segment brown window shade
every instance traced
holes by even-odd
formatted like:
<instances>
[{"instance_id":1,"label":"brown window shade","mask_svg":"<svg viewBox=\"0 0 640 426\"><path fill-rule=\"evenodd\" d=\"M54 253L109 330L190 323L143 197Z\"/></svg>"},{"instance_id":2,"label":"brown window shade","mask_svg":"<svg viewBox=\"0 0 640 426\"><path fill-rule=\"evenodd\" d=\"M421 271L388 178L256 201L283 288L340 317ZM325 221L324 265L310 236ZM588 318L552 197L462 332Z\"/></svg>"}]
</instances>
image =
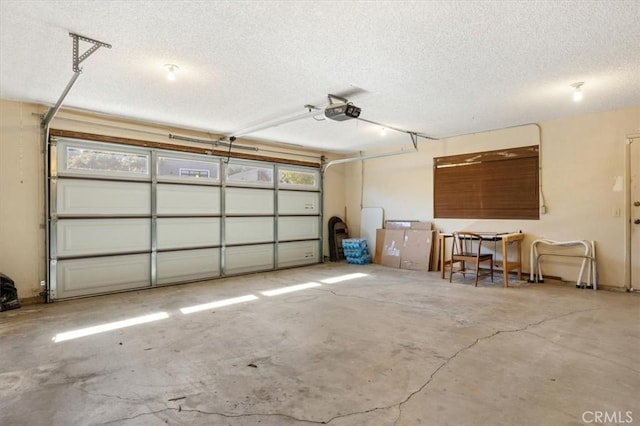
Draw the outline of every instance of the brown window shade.
<instances>
[{"instance_id":1,"label":"brown window shade","mask_svg":"<svg viewBox=\"0 0 640 426\"><path fill-rule=\"evenodd\" d=\"M525 147L434 158L434 218L510 219L539 219L539 190L538 186L539 154L538 145Z\"/></svg>"}]
</instances>

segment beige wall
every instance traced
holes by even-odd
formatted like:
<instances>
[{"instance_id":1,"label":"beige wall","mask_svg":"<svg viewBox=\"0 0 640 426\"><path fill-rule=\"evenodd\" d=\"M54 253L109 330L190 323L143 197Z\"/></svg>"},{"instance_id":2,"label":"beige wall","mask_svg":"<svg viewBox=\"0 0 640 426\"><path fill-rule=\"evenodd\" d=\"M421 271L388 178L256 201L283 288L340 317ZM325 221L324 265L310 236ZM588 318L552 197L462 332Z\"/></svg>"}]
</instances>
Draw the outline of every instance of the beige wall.
<instances>
[{"instance_id":1,"label":"beige wall","mask_svg":"<svg viewBox=\"0 0 640 426\"><path fill-rule=\"evenodd\" d=\"M42 290L39 283L46 278L44 215L44 157L41 146L42 142L39 114L46 112L46 107L4 100L0 100L0 271L15 280L20 299L37 298ZM51 128L92 133L150 141L177 144L181 142L168 138L169 133L197 138L214 140L217 136L196 131L149 123L142 123L115 117L108 117L82 112L61 110L52 124ZM342 215L345 205L343 169L334 168L324 175L324 184L327 195L324 202L325 229L328 218L333 215ZM236 144L257 146L259 150L255 154L269 157L288 158L312 162L320 157L321 153L239 139ZM303 154L311 157L301 157L294 154ZM199 144L183 143L187 145L203 146Z\"/></svg>"},{"instance_id":2,"label":"beige wall","mask_svg":"<svg viewBox=\"0 0 640 426\"><path fill-rule=\"evenodd\" d=\"M1 101L0 106L0 271L16 281L20 299L37 297L40 292L40 282L45 277L44 202L44 158L41 149L40 120L36 113L41 112L36 105L21 103Z\"/></svg>"},{"instance_id":3,"label":"beige wall","mask_svg":"<svg viewBox=\"0 0 640 426\"><path fill-rule=\"evenodd\" d=\"M355 178L345 181L350 230L358 230L361 192L363 207L384 207L385 219L433 220L433 157L535 144L541 141L541 181L547 212L537 220L469 220L435 219L436 228L446 232L462 229L485 231L521 231L527 234L524 244L525 270L529 271L528 259L531 242L540 237L559 241L574 240L595 240L598 260L598 281L603 286L624 287L624 193L612 190L615 177L624 175L624 156L625 136L640 129L640 107L623 110L556 120L508 129L458 137L437 141L420 141L418 153L359 162L349 165L345 174ZM546 258L544 273L572 281L577 279L577 267L572 259ZM364 166L364 187L358 178L361 174ZM613 216L616 209L622 210L621 216Z\"/></svg>"}]
</instances>

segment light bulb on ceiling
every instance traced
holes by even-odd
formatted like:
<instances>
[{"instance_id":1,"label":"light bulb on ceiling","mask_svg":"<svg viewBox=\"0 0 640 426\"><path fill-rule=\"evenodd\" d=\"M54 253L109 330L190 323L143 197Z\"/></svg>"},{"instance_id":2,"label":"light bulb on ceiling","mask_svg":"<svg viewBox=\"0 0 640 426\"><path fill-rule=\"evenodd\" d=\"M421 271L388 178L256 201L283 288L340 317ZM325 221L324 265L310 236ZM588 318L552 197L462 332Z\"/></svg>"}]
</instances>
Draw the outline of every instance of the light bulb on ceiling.
<instances>
[{"instance_id":1,"label":"light bulb on ceiling","mask_svg":"<svg viewBox=\"0 0 640 426\"><path fill-rule=\"evenodd\" d=\"M382 137L386 136L387 131L386 127L382 127L380 133L380 134Z\"/></svg>"},{"instance_id":2,"label":"light bulb on ceiling","mask_svg":"<svg viewBox=\"0 0 640 426\"><path fill-rule=\"evenodd\" d=\"M171 81L175 81L176 79L176 72L179 68L177 65L173 64L165 64L165 68L167 69L167 79Z\"/></svg>"},{"instance_id":3,"label":"light bulb on ceiling","mask_svg":"<svg viewBox=\"0 0 640 426\"><path fill-rule=\"evenodd\" d=\"M570 85L574 88L573 96L572 94L573 100L575 102L580 102L583 98L583 93L581 88L584 84L584 82L577 82Z\"/></svg>"}]
</instances>

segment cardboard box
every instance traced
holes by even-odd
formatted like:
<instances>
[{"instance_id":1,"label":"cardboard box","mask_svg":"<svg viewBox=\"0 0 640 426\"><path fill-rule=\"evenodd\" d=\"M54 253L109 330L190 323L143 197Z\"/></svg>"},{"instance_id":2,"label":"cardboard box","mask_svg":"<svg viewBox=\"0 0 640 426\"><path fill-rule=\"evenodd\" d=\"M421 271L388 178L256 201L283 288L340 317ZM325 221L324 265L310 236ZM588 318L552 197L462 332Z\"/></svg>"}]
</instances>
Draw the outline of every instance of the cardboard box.
<instances>
[{"instance_id":1,"label":"cardboard box","mask_svg":"<svg viewBox=\"0 0 640 426\"><path fill-rule=\"evenodd\" d=\"M429 230L405 230L404 244L401 250L401 260L400 269L428 271L430 266L432 248L434 231Z\"/></svg>"},{"instance_id":2,"label":"cardboard box","mask_svg":"<svg viewBox=\"0 0 640 426\"><path fill-rule=\"evenodd\" d=\"M377 229L376 232L376 245L374 253L374 263L379 264L381 264L381 260L384 242L384 239L385 229Z\"/></svg>"},{"instance_id":3,"label":"cardboard box","mask_svg":"<svg viewBox=\"0 0 640 426\"><path fill-rule=\"evenodd\" d=\"M399 268L401 261L401 252L404 242L405 231L403 230L385 229L380 264L384 266Z\"/></svg>"},{"instance_id":4,"label":"cardboard box","mask_svg":"<svg viewBox=\"0 0 640 426\"><path fill-rule=\"evenodd\" d=\"M384 229L401 229L408 230L406 229L427 230L432 230L432 222L427 222L411 220L387 220L384 224Z\"/></svg>"},{"instance_id":5,"label":"cardboard box","mask_svg":"<svg viewBox=\"0 0 640 426\"><path fill-rule=\"evenodd\" d=\"M411 229L416 230L432 230L432 222L413 221L412 223L411 221Z\"/></svg>"},{"instance_id":6,"label":"cardboard box","mask_svg":"<svg viewBox=\"0 0 640 426\"><path fill-rule=\"evenodd\" d=\"M411 228L411 221L390 220L386 220L384 224L384 228L387 229L393 229L395 230L402 229L402 230Z\"/></svg>"},{"instance_id":7,"label":"cardboard box","mask_svg":"<svg viewBox=\"0 0 640 426\"><path fill-rule=\"evenodd\" d=\"M378 229L376 232L376 246L374 258L374 262L385 266L404 269L428 271L431 265L433 248L433 243L435 231L418 229L417 230L407 229Z\"/></svg>"}]
</instances>

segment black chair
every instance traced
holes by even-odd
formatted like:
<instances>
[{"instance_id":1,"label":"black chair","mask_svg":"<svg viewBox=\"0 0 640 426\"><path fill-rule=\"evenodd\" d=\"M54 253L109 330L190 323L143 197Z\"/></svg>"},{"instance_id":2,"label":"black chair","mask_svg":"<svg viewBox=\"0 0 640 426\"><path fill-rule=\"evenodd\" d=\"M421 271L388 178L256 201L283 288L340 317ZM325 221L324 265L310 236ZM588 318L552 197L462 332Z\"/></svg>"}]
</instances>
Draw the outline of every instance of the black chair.
<instances>
[{"instance_id":1,"label":"black chair","mask_svg":"<svg viewBox=\"0 0 640 426\"><path fill-rule=\"evenodd\" d=\"M477 286L480 270L480 264L483 262L489 262L490 266L490 276L493 283L493 254L487 253L482 253L482 236L478 234L470 232L453 232L453 239L450 269L450 282L452 282L452 277L454 273L462 273L465 278L467 273L471 273L475 274L475 286ZM475 265L473 270L467 268L468 263ZM459 264L458 268L456 270L456 264Z\"/></svg>"}]
</instances>

